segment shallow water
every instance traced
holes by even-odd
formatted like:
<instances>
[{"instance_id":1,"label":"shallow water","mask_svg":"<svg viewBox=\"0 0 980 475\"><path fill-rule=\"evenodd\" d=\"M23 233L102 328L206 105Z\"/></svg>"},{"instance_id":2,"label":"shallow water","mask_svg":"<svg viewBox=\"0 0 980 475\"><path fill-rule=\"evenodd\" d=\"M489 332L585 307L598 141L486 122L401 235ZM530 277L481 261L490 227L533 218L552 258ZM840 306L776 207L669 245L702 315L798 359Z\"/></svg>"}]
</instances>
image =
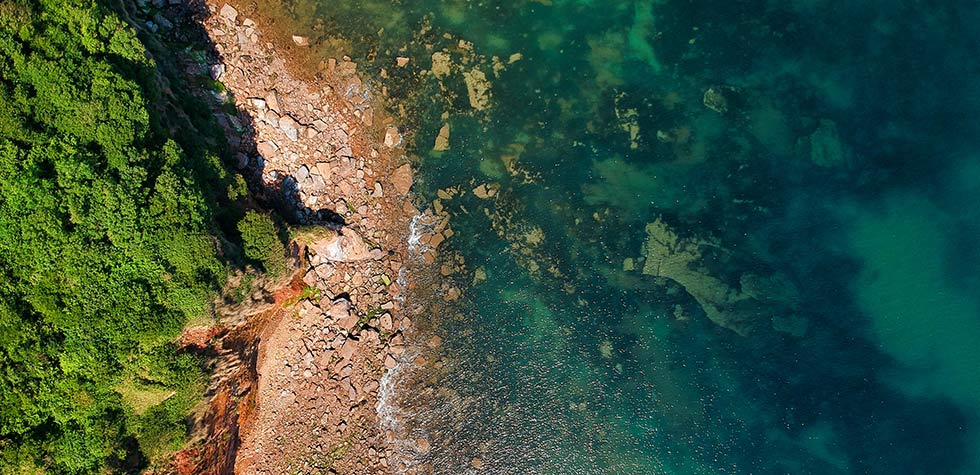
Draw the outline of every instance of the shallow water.
<instances>
[{"instance_id":1,"label":"shallow water","mask_svg":"<svg viewBox=\"0 0 980 475\"><path fill-rule=\"evenodd\" d=\"M445 279L463 289L463 297L448 304L434 298L416 318L423 329L442 338L424 368L396 383L403 464L444 473L538 474L869 473L980 474L980 180L980 82L980 10L975 2L867 1L537 1L497 2L364 0L288 3L327 53L349 55L386 87L415 136L411 156L418 167L418 205L448 213L454 235L438 249L442 258L461 255L465 269ZM448 150L432 151L443 125L449 124ZM431 442L430 452L415 449L418 437ZM395 66L396 55L412 58L406 67Z\"/></svg>"}]
</instances>

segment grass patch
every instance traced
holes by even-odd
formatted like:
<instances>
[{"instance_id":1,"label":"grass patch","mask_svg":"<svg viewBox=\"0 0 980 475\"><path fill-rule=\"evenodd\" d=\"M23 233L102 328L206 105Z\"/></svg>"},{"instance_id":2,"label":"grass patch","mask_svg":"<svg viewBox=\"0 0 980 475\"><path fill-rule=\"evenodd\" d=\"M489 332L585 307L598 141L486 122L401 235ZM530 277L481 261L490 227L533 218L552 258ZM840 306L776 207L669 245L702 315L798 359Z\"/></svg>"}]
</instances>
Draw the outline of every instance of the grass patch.
<instances>
[{"instance_id":1,"label":"grass patch","mask_svg":"<svg viewBox=\"0 0 980 475\"><path fill-rule=\"evenodd\" d=\"M284 307L291 307L304 300L308 299L312 302L318 302L322 297L322 292L317 288L310 286L304 286L300 294L284 302Z\"/></svg>"},{"instance_id":2,"label":"grass patch","mask_svg":"<svg viewBox=\"0 0 980 475\"><path fill-rule=\"evenodd\" d=\"M136 415L141 416L145 414L147 410L162 403L168 399L176 395L176 391L153 384L149 384L135 381L131 376L114 388L116 392L120 394L124 403L133 410Z\"/></svg>"}]
</instances>

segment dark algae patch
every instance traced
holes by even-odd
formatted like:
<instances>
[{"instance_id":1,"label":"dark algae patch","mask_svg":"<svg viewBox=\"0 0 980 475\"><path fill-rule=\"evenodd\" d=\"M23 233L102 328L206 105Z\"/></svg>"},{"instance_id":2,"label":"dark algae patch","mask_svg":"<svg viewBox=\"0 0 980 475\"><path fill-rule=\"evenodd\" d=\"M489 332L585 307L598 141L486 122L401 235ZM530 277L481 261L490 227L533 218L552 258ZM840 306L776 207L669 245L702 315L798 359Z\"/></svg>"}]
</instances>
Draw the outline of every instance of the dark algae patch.
<instances>
[{"instance_id":1,"label":"dark algae patch","mask_svg":"<svg viewBox=\"0 0 980 475\"><path fill-rule=\"evenodd\" d=\"M980 362L980 211L977 113L980 109L977 53L979 9L972 2L694 1L541 1L529 2L301 2L288 8L260 1L291 20L325 55L348 55L373 74L412 133L419 205L448 220L452 231L434 264L463 295L437 293L416 318L440 340L427 347L423 364L396 383L400 448L407 472L640 474L655 473L901 473L970 474L980 469L980 379L974 370Z\"/></svg>"}]
</instances>

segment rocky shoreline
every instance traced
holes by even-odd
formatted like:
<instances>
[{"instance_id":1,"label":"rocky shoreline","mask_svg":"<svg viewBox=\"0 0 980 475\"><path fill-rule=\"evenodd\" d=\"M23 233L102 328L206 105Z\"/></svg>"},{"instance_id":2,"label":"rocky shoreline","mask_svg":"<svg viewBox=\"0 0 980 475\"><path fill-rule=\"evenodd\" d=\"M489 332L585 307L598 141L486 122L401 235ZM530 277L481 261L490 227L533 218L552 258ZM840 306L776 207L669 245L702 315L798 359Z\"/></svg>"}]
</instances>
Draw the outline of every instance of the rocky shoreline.
<instances>
[{"instance_id":1,"label":"rocky shoreline","mask_svg":"<svg viewBox=\"0 0 980 475\"><path fill-rule=\"evenodd\" d=\"M217 86L206 99L218 105L217 120L225 128L239 168L259 200L276 207L292 225L291 250L296 270L292 277L262 284L246 302L220 309L215 326L188 329L182 346L195 346L217 355L207 404L199 412L191 443L176 456L172 473L255 474L330 473L390 473L391 448L381 426L377 410L381 380L405 352L405 334L412 326L403 309L404 269L408 261L409 221L418 213L411 201L412 172L403 151L400 132L380 109L369 85L357 77L356 64L347 59L327 61L325 70L314 79L299 79L289 71L289 61L246 13L222 1L207 1L193 15L209 36L214 50L206 64L188 65L188 75L208 74ZM148 29L168 28L155 16ZM306 46L306 38L294 36L295 46ZM159 8L184 8L179 2L171 2Z\"/></svg>"}]
</instances>

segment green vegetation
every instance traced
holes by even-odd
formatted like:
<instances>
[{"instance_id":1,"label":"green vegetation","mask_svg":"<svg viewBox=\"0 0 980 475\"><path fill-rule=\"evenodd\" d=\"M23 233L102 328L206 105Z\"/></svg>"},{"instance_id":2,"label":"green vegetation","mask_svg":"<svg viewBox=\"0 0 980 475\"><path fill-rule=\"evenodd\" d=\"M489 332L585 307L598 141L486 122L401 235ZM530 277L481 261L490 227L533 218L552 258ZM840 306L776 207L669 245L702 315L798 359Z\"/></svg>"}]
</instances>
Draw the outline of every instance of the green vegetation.
<instances>
[{"instance_id":1,"label":"green vegetation","mask_svg":"<svg viewBox=\"0 0 980 475\"><path fill-rule=\"evenodd\" d=\"M245 257L261 264L268 274L275 276L282 275L287 268L287 259L284 253L283 233L280 232L281 227L277 226L271 216L254 211L248 211L244 217L238 224L238 229L242 237L243 249Z\"/></svg>"},{"instance_id":2,"label":"green vegetation","mask_svg":"<svg viewBox=\"0 0 980 475\"><path fill-rule=\"evenodd\" d=\"M208 106L192 98L170 55L153 37L142 40L124 20L126 12L114 12L93 0L4 0L0 5L0 474L137 473L179 447L187 437L186 414L201 399L205 380L198 356L179 352L174 343L186 321L206 315L231 266L240 264L235 225L243 214L243 180L226 172L220 159L228 155L225 139ZM266 219L247 218L242 226L248 257L259 259L267 269L278 269Z\"/></svg>"},{"instance_id":3,"label":"green vegetation","mask_svg":"<svg viewBox=\"0 0 980 475\"><path fill-rule=\"evenodd\" d=\"M284 302L283 306L288 308L305 300L309 300L312 302L318 302L322 297L321 291L318 288L306 285L298 295L289 299Z\"/></svg>"}]
</instances>

